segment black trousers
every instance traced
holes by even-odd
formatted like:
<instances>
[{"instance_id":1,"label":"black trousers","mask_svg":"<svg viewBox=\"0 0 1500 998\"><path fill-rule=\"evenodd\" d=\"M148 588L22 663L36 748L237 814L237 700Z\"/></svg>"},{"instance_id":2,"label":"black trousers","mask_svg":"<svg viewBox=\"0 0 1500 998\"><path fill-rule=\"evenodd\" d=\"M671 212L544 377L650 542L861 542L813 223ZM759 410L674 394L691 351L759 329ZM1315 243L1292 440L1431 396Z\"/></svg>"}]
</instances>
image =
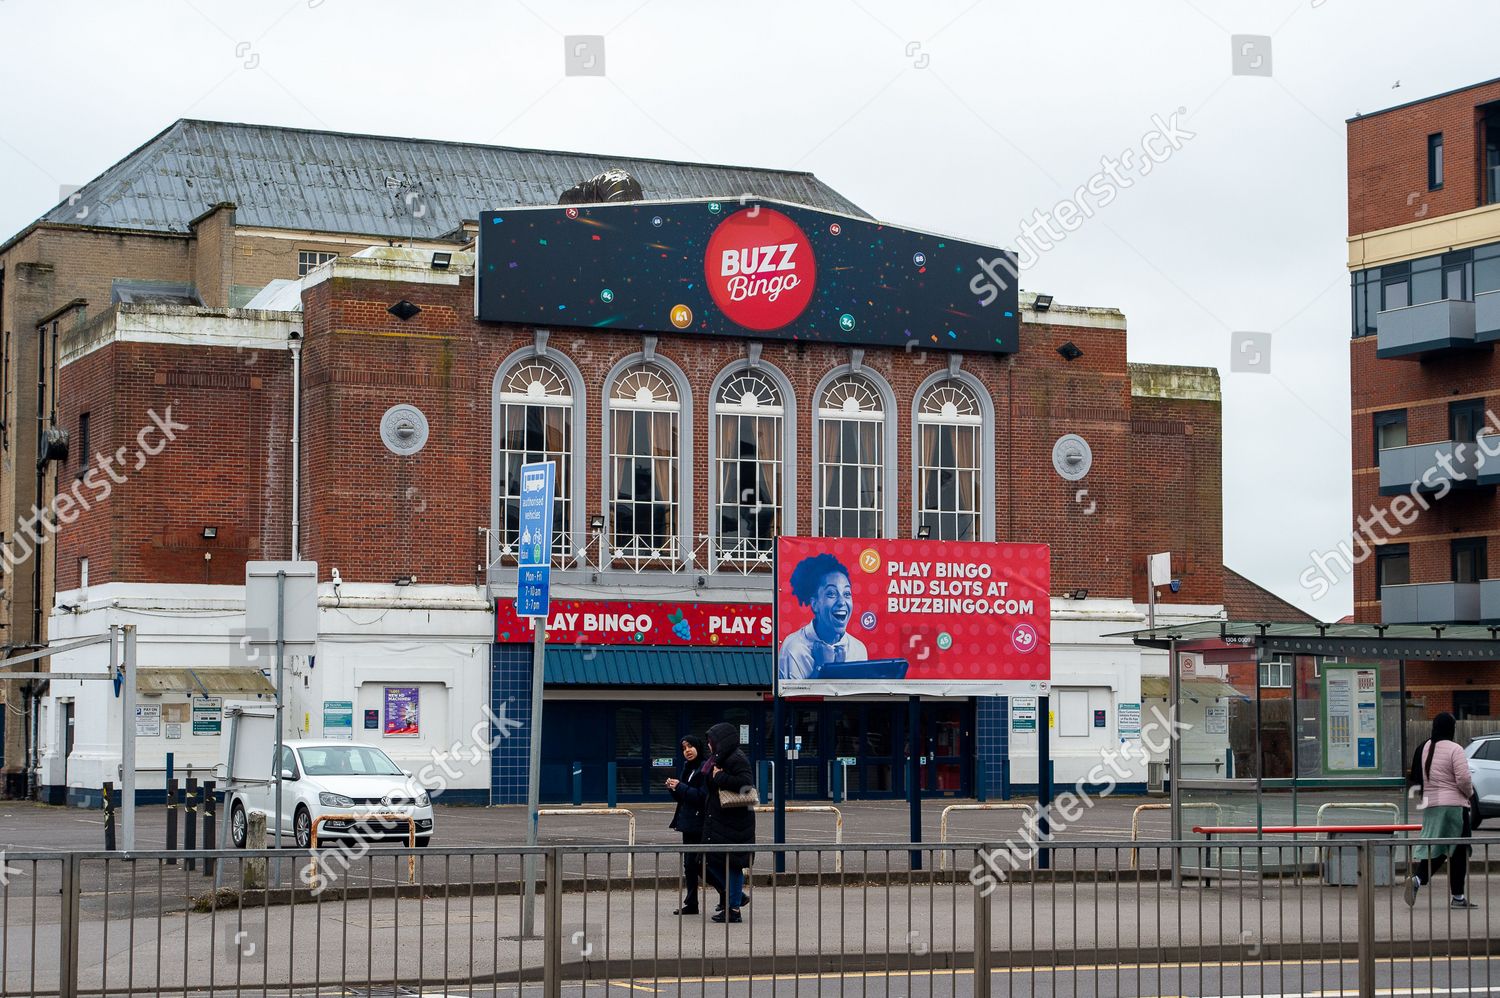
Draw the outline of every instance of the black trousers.
<instances>
[{"instance_id":1,"label":"black trousers","mask_svg":"<svg viewBox=\"0 0 1500 998\"><path fill-rule=\"evenodd\" d=\"M685 852L683 856L683 874L686 890L685 905L695 905L697 901L699 883L703 876L703 853ZM682 832L682 838L685 845L702 843L702 832Z\"/></svg>"},{"instance_id":2,"label":"black trousers","mask_svg":"<svg viewBox=\"0 0 1500 998\"><path fill-rule=\"evenodd\" d=\"M1454 847L1449 866L1449 877L1452 897L1464 896L1468 859L1472 848L1467 845ZM1449 858L1445 856L1432 860L1419 860L1415 865L1415 873L1423 885L1430 883L1433 874L1437 872ZM1468 839L1471 835L1471 811L1466 807L1463 813L1462 837Z\"/></svg>"}]
</instances>

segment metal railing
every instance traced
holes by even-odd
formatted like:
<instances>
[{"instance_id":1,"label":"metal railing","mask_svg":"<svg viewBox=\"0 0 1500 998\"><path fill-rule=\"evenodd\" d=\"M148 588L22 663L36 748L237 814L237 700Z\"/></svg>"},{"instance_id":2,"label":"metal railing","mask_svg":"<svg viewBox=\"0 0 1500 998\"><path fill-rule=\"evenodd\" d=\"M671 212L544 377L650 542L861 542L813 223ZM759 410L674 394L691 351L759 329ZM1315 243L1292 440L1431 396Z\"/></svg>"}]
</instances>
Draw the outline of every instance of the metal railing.
<instances>
[{"instance_id":1,"label":"metal railing","mask_svg":"<svg viewBox=\"0 0 1500 998\"><path fill-rule=\"evenodd\" d=\"M834 845L840 845L843 841L843 834L844 822L842 811L837 807L832 805L785 805L782 810L786 813L800 812L805 813L831 813L835 815L834 836ZM757 805L754 810L761 813L774 813L775 809L774 805ZM843 866L843 856L841 852L835 855L835 872L842 872Z\"/></svg>"},{"instance_id":2,"label":"metal railing","mask_svg":"<svg viewBox=\"0 0 1500 998\"><path fill-rule=\"evenodd\" d=\"M951 811L978 811L1015 810L1031 812L1036 810L1035 805L1022 803L1010 802L1008 803L957 804L945 806L941 813L939 827L939 842L945 845L948 841L949 819ZM939 855L940 869L947 869L947 853Z\"/></svg>"},{"instance_id":3,"label":"metal railing","mask_svg":"<svg viewBox=\"0 0 1500 998\"><path fill-rule=\"evenodd\" d=\"M1140 815L1146 811L1170 811L1172 805L1168 803L1148 803L1137 806L1132 813L1131 830L1131 838L1133 843L1139 840L1140 824ZM1179 805L1182 810L1212 808L1222 821L1223 806L1215 802L1184 802ZM1133 848L1131 854L1131 869L1137 868L1138 852Z\"/></svg>"},{"instance_id":4,"label":"metal railing","mask_svg":"<svg viewBox=\"0 0 1500 998\"><path fill-rule=\"evenodd\" d=\"M567 846L487 849L377 848L311 886L292 874L257 890L214 889L167 862L169 852L8 854L0 882L0 995L304 993L383 993L602 998L628 990L683 995L723 988L726 994L847 991L943 995L1046 994L1500 993L1500 961L1496 960L1494 844L1486 840L1346 841L1325 844L1339 876L1311 876L1274 867L1277 842L1224 839L1213 848L1239 853L1238 865L1267 875L1212 891L1171 887L1172 861L1202 842L1050 841L1017 840L1006 843L741 846ZM711 887L696 914L677 915L686 881L683 853L703 853L711 869L729 852L750 853L750 902L739 907L740 921L714 922ZM1452 908L1439 875L1407 905L1401 883L1418 846L1473 846L1465 892L1480 908ZM520 934L522 858L541 858L544 886L539 936ZM228 867L225 883L242 884L235 867L297 853L286 849L194 853ZM408 856L416 862L416 885L403 883ZM1127 865L1131 849L1140 849L1141 869ZM1049 869L1037 862L1039 847L1051 853Z\"/></svg>"},{"instance_id":5,"label":"metal railing","mask_svg":"<svg viewBox=\"0 0 1500 998\"><path fill-rule=\"evenodd\" d=\"M537 811L537 816L624 816L627 820L627 846L634 846L636 841L636 816L632 810L621 808L571 808L542 808ZM633 875L633 854L627 854L626 862L627 876Z\"/></svg>"}]
</instances>

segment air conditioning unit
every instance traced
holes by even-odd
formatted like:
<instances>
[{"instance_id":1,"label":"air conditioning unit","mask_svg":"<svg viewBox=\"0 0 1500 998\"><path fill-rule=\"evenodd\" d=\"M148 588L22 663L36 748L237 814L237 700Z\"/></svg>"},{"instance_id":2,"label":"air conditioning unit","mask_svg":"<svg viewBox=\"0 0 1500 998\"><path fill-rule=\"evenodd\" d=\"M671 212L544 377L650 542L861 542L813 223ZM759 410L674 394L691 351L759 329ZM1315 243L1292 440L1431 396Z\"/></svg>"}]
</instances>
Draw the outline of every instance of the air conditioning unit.
<instances>
[{"instance_id":1,"label":"air conditioning unit","mask_svg":"<svg viewBox=\"0 0 1500 998\"><path fill-rule=\"evenodd\" d=\"M1166 762L1148 762L1147 775L1148 792L1157 793L1162 793L1165 789L1167 766Z\"/></svg>"}]
</instances>

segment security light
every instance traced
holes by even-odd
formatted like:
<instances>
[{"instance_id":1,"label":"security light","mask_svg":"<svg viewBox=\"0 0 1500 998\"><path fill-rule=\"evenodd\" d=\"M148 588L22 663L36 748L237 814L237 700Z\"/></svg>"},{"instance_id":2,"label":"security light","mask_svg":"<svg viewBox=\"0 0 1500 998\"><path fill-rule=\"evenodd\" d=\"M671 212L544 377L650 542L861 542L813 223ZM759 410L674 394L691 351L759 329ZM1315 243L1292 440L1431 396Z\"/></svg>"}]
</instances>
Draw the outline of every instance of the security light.
<instances>
[{"instance_id":1,"label":"security light","mask_svg":"<svg viewBox=\"0 0 1500 998\"><path fill-rule=\"evenodd\" d=\"M452 256L451 252L436 251L432 254L431 263L432 269L441 270L446 270L450 265Z\"/></svg>"},{"instance_id":2,"label":"security light","mask_svg":"<svg viewBox=\"0 0 1500 998\"><path fill-rule=\"evenodd\" d=\"M917 534L917 538L926 540L930 538L931 530L930 525L924 524L919 527Z\"/></svg>"},{"instance_id":3,"label":"security light","mask_svg":"<svg viewBox=\"0 0 1500 998\"><path fill-rule=\"evenodd\" d=\"M1033 306L1036 311L1041 312L1049 311L1054 301L1054 296L1049 294L1037 294L1034 300Z\"/></svg>"},{"instance_id":4,"label":"security light","mask_svg":"<svg viewBox=\"0 0 1500 998\"><path fill-rule=\"evenodd\" d=\"M202 531L202 537L205 539L215 539L217 535L217 527L213 526L205 526Z\"/></svg>"},{"instance_id":5,"label":"security light","mask_svg":"<svg viewBox=\"0 0 1500 998\"><path fill-rule=\"evenodd\" d=\"M1083 351L1072 342L1068 341L1057 348L1057 352L1066 360L1070 362L1075 360L1083 356Z\"/></svg>"}]
</instances>

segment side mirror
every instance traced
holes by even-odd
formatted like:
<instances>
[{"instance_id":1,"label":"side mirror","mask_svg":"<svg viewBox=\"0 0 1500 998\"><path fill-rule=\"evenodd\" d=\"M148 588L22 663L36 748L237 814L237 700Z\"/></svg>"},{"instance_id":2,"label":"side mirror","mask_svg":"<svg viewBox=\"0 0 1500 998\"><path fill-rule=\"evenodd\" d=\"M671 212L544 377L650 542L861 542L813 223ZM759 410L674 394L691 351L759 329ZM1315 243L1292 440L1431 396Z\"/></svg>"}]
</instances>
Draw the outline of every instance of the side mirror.
<instances>
[{"instance_id":1,"label":"side mirror","mask_svg":"<svg viewBox=\"0 0 1500 998\"><path fill-rule=\"evenodd\" d=\"M413 775L411 771L407 770L402 770L403 775L408 779L412 779Z\"/></svg>"},{"instance_id":2,"label":"side mirror","mask_svg":"<svg viewBox=\"0 0 1500 998\"><path fill-rule=\"evenodd\" d=\"M297 777L294 771L289 769L282 769L281 771L280 778L284 781L296 781Z\"/></svg>"}]
</instances>

